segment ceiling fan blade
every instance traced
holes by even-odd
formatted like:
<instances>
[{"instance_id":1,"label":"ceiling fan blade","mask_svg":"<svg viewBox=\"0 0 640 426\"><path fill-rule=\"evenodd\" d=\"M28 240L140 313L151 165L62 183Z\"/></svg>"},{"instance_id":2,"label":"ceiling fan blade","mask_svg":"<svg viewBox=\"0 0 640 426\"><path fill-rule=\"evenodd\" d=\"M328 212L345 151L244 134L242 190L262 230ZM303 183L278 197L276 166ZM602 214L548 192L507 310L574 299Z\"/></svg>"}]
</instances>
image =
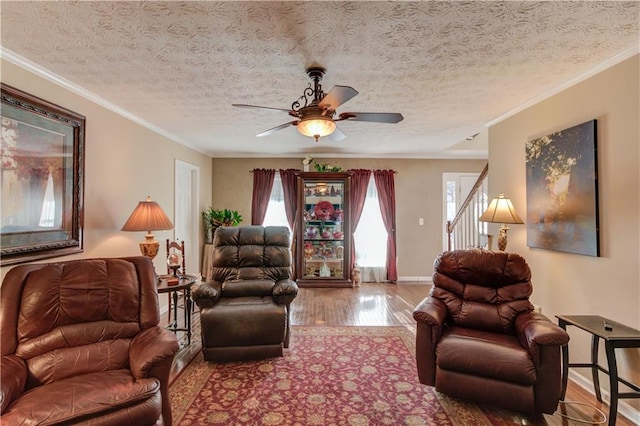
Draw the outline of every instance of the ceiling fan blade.
<instances>
[{"instance_id":1,"label":"ceiling fan blade","mask_svg":"<svg viewBox=\"0 0 640 426\"><path fill-rule=\"evenodd\" d=\"M339 120L362 121L368 122L391 123L389 124L397 123L403 120L404 117L399 113L381 113L359 112L344 112L339 115Z\"/></svg>"},{"instance_id":2,"label":"ceiling fan blade","mask_svg":"<svg viewBox=\"0 0 640 426\"><path fill-rule=\"evenodd\" d=\"M332 141L338 142L343 140L347 137L346 136L340 129L336 127L336 129L329 135L325 137L329 139Z\"/></svg>"},{"instance_id":3,"label":"ceiling fan blade","mask_svg":"<svg viewBox=\"0 0 640 426\"><path fill-rule=\"evenodd\" d=\"M344 86L336 85L328 92L320 102L319 106L324 109L329 109L335 111L338 107L354 97L359 94L356 90L348 86Z\"/></svg>"},{"instance_id":4,"label":"ceiling fan blade","mask_svg":"<svg viewBox=\"0 0 640 426\"><path fill-rule=\"evenodd\" d=\"M288 122L264 131L255 135L258 137L266 136L275 132L286 128L292 125L296 125L298 124L298 120Z\"/></svg>"},{"instance_id":5,"label":"ceiling fan blade","mask_svg":"<svg viewBox=\"0 0 640 426\"><path fill-rule=\"evenodd\" d=\"M253 108L268 109L282 111L289 113L291 111L287 109L285 109L272 107L260 106L244 104L233 104L231 105L235 107L248 108Z\"/></svg>"}]
</instances>

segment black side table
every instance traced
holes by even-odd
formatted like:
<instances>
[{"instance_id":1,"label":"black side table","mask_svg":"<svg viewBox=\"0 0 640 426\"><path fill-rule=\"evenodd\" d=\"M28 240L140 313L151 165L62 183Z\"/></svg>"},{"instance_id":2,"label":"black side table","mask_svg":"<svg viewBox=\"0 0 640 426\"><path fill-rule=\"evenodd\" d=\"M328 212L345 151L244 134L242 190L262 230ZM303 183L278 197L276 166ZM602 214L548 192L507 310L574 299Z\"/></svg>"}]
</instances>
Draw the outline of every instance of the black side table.
<instances>
[{"instance_id":1,"label":"black side table","mask_svg":"<svg viewBox=\"0 0 640 426\"><path fill-rule=\"evenodd\" d=\"M561 400L564 400L567 386L569 367L591 368L596 397L598 401L602 402L598 372L602 371L609 376L610 388L610 403L608 425L614 426L616 422L618 399L623 398L640 398L640 387L618 376L615 348L640 348L640 331L597 315L557 315L559 326L566 331L567 325L572 325L592 334L591 363L569 363L568 345L562 346L562 383ZM598 364L599 339L604 339L608 370ZM619 392L619 382L633 389L633 392ZM605 329L605 325L610 326Z\"/></svg>"},{"instance_id":2,"label":"black side table","mask_svg":"<svg viewBox=\"0 0 640 426\"><path fill-rule=\"evenodd\" d=\"M196 282L196 276L184 275L179 278L178 284L172 285L168 285L168 280L172 276L160 276L157 288L158 294L166 293L170 293L172 300L173 317L174 319L172 323L167 326L167 328L177 334L178 331L182 331L186 332L187 340L187 345L191 345L191 313L192 309L191 290L192 285ZM182 328L178 327L177 304L178 306L178 292L183 292L185 306L184 313L184 321L185 327Z\"/></svg>"}]
</instances>

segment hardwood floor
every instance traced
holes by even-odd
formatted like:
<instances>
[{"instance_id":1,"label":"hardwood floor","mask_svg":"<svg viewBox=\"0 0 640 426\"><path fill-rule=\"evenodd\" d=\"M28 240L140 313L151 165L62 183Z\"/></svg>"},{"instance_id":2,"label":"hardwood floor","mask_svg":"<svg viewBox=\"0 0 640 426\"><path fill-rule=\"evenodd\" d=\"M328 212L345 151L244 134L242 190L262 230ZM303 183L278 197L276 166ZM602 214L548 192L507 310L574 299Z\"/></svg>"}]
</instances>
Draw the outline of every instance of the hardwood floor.
<instances>
[{"instance_id":1,"label":"hardwood floor","mask_svg":"<svg viewBox=\"0 0 640 426\"><path fill-rule=\"evenodd\" d=\"M363 283L361 287L349 288L301 288L297 297L291 307L291 325L346 326L406 326L414 335L416 326L412 315L413 309L428 293L430 286L424 285L402 285ZM486 408L492 419L502 425L566 425L597 424L600 417L595 408L608 415L608 408L606 404L597 402L595 396L569 380L566 401L574 401L582 405L571 405L564 409L566 415L583 421L569 420L558 415L560 414L529 417L506 411ZM171 380L174 380L200 350L199 335L199 321L197 311L193 318L193 336L191 345L185 345L178 354L174 363ZM631 426L635 424L618 414L617 426ZM185 337L180 333L179 338Z\"/></svg>"}]
</instances>

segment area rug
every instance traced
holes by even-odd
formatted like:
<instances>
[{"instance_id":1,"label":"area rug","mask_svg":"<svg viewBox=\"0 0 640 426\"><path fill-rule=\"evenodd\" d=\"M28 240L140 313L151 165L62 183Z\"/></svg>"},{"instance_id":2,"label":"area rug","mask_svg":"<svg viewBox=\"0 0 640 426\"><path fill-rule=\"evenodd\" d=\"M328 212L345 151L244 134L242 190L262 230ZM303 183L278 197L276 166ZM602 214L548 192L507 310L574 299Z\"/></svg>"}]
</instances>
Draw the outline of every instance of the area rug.
<instances>
[{"instance_id":1,"label":"area rug","mask_svg":"<svg viewBox=\"0 0 640 426\"><path fill-rule=\"evenodd\" d=\"M204 361L200 352L169 388L175 425L301 425L492 425L489 420L477 406L450 399L419 383L415 366L414 335L405 327L333 327L295 326L292 331L290 347L283 357L250 362L212 363Z\"/></svg>"}]
</instances>

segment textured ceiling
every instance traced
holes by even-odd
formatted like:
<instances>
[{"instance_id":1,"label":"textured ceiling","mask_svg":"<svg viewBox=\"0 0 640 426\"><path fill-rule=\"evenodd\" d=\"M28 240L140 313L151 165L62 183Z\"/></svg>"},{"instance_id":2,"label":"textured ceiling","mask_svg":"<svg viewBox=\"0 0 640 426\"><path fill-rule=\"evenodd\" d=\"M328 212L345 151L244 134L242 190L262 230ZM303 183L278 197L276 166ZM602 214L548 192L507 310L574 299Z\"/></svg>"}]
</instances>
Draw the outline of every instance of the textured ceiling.
<instances>
[{"instance_id":1,"label":"textured ceiling","mask_svg":"<svg viewBox=\"0 0 640 426\"><path fill-rule=\"evenodd\" d=\"M250 2L1 2L1 41L3 56L20 64L33 63L108 102L180 142L214 156L301 156L305 154L370 157L413 157L430 158L486 156L486 124L608 63L638 52L640 2L626 2ZM309 81L304 68L317 63L328 69L322 84L326 93L334 84L353 86L360 93L337 111L402 112L405 120L397 124L342 122L338 126L348 137L341 142L303 137L292 127L259 139L254 134L292 120L281 111L233 108L235 102L287 109L301 95ZM482 136L468 143L465 138L480 131Z\"/></svg>"}]
</instances>

